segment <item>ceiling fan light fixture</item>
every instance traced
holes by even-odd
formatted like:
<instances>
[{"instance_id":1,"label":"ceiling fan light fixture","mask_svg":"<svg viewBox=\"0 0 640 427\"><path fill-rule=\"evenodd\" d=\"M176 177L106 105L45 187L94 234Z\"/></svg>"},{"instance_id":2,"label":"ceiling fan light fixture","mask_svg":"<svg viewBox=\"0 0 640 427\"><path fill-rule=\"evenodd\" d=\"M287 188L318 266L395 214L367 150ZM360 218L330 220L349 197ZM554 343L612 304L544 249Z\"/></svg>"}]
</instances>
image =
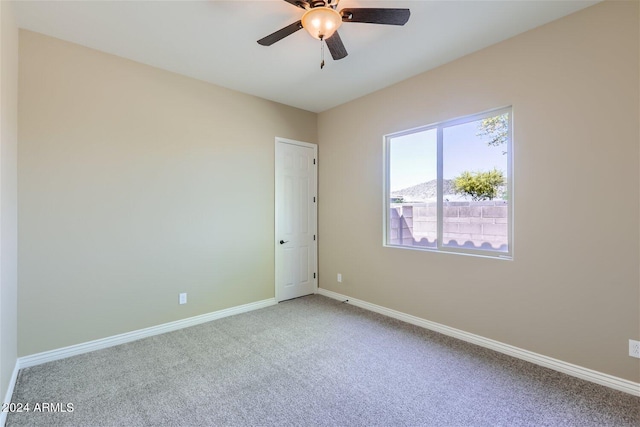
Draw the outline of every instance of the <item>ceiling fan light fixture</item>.
<instances>
[{"instance_id":1,"label":"ceiling fan light fixture","mask_svg":"<svg viewBox=\"0 0 640 427\"><path fill-rule=\"evenodd\" d=\"M313 8L306 11L301 20L302 25L313 38L320 39L329 39L340 26L342 22L342 17L337 11L329 7L323 6Z\"/></svg>"}]
</instances>

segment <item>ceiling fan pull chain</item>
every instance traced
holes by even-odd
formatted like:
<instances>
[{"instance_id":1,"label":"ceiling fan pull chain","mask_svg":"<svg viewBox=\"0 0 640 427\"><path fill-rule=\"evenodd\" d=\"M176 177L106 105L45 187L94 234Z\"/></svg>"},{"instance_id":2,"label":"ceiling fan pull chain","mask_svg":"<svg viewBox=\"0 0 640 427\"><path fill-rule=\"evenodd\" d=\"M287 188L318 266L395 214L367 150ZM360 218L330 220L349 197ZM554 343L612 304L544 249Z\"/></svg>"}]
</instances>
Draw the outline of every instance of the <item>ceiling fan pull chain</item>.
<instances>
[{"instance_id":1,"label":"ceiling fan pull chain","mask_svg":"<svg viewBox=\"0 0 640 427\"><path fill-rule=\"evenodd\" d=\"M323 41L324 37L322 36L320 36L321 50L321 62L320 66L321 70L322 70L325 64L324 57L324 43Z\"/></svg>"}]
</instances>

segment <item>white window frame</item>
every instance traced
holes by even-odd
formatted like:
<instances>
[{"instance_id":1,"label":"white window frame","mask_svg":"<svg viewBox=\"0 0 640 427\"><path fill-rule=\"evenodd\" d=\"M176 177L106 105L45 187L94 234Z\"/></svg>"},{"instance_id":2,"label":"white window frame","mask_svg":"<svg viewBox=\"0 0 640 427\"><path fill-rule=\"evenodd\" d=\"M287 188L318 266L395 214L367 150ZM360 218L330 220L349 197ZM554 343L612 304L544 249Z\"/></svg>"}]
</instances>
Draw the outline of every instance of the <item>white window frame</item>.
<instances>
[{"instance_id":1,"label":"white window frame","mask_svg":"<svg viewBox=\"0 0 640 427\"><path fill-rule=\"evenodd\" d=\"M432 252L451 253L509 260L513 260L514 200L513 147L513 106L507 106L432 124L389 134L383 137L384 151L384 193L383 197L384 213L383 246L387 247ZM507 140L507 182L506 186L509 199L507 204L508 226L507 236L508 252L503 252L480 249L449 247L443 245L443 165L443 132L445 128L504 114L509 113ZM410 134L427 131L437 128L437 247L433 248L417 246L407 246L388 243L389 231L391 227L390 222L390 148L392 139Z\"/></svg>"}]
</instances>

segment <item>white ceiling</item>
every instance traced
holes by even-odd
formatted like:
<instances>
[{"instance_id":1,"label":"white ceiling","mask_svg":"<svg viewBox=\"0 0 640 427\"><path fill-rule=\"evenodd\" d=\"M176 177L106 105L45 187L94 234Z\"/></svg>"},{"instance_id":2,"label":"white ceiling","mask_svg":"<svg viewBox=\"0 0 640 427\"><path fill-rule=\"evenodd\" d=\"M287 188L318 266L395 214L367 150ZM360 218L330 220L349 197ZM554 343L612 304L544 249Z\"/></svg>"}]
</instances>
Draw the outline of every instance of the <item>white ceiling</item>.
<instances>
[{"instance_id":1,"label":"white ceiling","mask_svg":"<svg viewBox=\"0 0 640 427\"><path fill-rule=\"evenodd\" d=\"M320 70L320 42L301 30L269 47L257 45L257 40L299 19L304 11L282 0L226 1L15 1L14 9L19 27L48 35L229 88L314 112L320 112L377 90L596 3L600 0L507 0L435 1L431 0L389 1L342 0L338 7L390 7L411 9L411 17L405 27L354 23L345 23L339 31L349 56L334 62L325 48L326 67Z\"/></svg>"}]
</instances>

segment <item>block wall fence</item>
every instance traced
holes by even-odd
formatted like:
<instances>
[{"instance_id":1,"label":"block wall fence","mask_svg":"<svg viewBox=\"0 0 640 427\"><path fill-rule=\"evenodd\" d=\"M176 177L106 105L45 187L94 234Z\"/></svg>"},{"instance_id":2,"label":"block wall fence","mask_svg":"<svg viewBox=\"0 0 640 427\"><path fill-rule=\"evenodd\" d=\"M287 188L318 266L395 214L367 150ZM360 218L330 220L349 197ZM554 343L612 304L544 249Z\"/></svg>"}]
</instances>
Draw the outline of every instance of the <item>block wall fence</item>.
<instances>
[{"instance_id":1,"label":"block wall fence","mask_svg":"<svg viewBox=\"0 0 640 427\"><path fill-rule=\"evenodd\" d=\"M498 250L505 249L508 243L508 203L502 199L492 201L456 201L443 203L443 244L458 247L492 249ZM437 229L437 207L434 201L425 203L391 204L389 235L387 240L388 244L393 245L428 247L436 247Z\"/></svg>"}]
</instances>

